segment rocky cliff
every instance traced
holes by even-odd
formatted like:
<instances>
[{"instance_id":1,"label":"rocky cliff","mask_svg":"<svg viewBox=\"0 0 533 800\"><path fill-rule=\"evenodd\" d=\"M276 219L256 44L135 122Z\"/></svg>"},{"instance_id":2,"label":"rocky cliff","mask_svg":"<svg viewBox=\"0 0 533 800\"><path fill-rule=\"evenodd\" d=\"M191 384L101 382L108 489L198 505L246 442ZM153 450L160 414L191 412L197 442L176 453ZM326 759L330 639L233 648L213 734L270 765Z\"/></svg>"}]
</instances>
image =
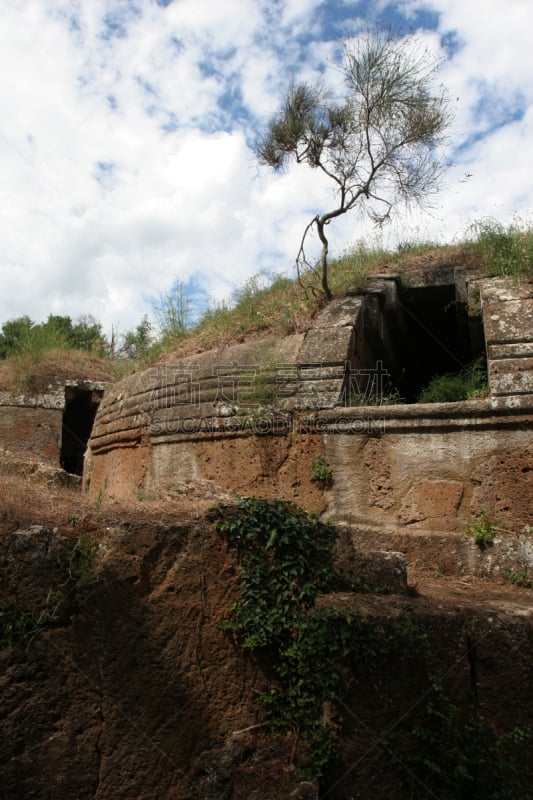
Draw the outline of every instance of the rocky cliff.
<instances>
[{"instance_id":1,"label":"rocky cliff","mask_svg":"<svg viewBox=\"0 0 533 800\"><path fill-rule=\"evenodd\" d=\"M418 772L416 753L433 758L440 769L458 757L470 735L466 722L479 728L471 731L475 754L470 761L482 770L485 756L496 759L495 736L518 736L512 755L518 759L506 779L519 788L528 777L522 740L533 721L531 699L533 629L529 590L464 578L458 583L429 577L408 595L399 555L394 562L356 562L346 532L340 531L335 549L337 566L366 575L379 592L325 594L317 599L316 608L335 608L372 634L360 642L360 661L341 669L344 688L337 705L324 708L324 720L332 725L339 755L326 779L312 780L300 771L309 755L296 730L269 731L267 710L259 695L277 684L275 665L268 653L241 651L234 636L220 625L239 596L242 574L237 554L216 530L203 498L187 504L169 496L159 523L140 503L132 519L112 505L62 525L21 527L5 522L0 546L2 727L0 773L3 800L27 798L62 800L236 800L328 797L343 800L354 797L399 798L433 796L410 788L409 774ZM444 729L427 710L442 698L433 692L436 679L446 696ZM440 760L432 745L444 748ZM415 626L423 636L412 639Z\"/></svg>"}]
</instances>

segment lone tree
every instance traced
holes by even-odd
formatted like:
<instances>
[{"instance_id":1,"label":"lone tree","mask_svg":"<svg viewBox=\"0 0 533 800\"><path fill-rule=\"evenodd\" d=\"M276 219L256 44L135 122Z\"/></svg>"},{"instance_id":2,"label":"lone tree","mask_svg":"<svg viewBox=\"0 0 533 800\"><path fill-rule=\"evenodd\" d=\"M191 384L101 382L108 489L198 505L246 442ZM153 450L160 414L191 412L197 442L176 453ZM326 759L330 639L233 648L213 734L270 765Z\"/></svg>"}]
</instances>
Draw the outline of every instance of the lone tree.
<instances>
[{"instance_id":1,"label":"lone tree","mask_svg":"<svg viewBox=\"0 0 533 800\"><path fill-rule=\"evenodd\" d=\"M315 226L321 245L320 269L322 290L327 299L331 298L328 276L328 248L327 227L331 221L357 207L377 224L384 223L399 206L421 205L437 188L444 166L438 147L451 120L447 93L436 81L437 62L413 37L399 40L380 32L369 32L356 39L345 42L342 70L346 89L340 99L334 98L320 86L302 82L289 86L281 109L271 121L255 150L260 163L281 171L292 160L323 172L333 183L333 208L312 218L305 229L296 260L297 273L300 280L302 269L310 266L305 254L306 239Z\"/></svg>"}]
</instances>

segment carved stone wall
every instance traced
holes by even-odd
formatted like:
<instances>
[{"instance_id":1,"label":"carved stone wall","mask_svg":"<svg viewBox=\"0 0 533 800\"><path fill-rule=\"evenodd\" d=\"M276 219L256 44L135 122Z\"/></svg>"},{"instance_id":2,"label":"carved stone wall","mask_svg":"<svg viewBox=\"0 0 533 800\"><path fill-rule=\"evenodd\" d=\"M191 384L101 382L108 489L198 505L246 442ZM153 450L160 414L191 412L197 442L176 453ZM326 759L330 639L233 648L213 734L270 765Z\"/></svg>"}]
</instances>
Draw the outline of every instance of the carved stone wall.
<instances>
[{"instance_id":1,"label":"carved stone wall","mask_svg":"<svg viewBox=\"0 0 533 800\"><path fill-rule=\"evenodd\" d=\"M433 273L412 273L406 290L398 276L378 276L369 281L363 293L333 301L318 315L307 333L279 339L269 338L152 367L124 380L109 391L100 407L90 442L90 457L85 470L85 486L94 494L106 486L114 496L130 497L136 488L151 489L198 479L209 480L238 493L282 497L367 531L417 535L457 535L482 507L517 534L533 525L533 479L532 286L476 277L458 268ZM403 356L417 379L417 340L410 318L426 299L434 305L450 295L458 309L450 347L452 361L486 348L491 396L457 403L378 405L371 384L366 396L374 405L351 405L352 395L369 374L374 382L381 376L376 364L389 376ZM321 455L334 471L330 488L312 480L312 461ZM420 305L408 306L409 291ZM486 342L478 341L485 331Z\"/></svg>"},{"instance_id":2,"label":"carved stone wall","mask_svg":"<svg viewBox=\"0 0 533 800\"><path fill-rule=\"evenodd\" d=\"M100 401L104 391L104 383L80 380L76 381L59 382L50 386L46 393L15 395L9 392L0 392L0 450L22 455L59 466L61 459L64 434L64 414L67 403L67 396L82 392L91 397L95 406ZM74 441L75 446L82 447L81 443ZM71 437L76 441L76 430Z\"/></svg>"}]
</instances>

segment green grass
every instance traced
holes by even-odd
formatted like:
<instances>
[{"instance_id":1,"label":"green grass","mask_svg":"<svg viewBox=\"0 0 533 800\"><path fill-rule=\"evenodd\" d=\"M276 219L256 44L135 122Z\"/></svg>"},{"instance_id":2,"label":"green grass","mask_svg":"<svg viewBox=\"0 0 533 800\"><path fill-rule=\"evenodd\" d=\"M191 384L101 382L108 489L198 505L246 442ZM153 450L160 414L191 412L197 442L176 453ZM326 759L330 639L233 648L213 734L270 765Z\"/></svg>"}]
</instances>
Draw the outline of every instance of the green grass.
<instances>
[{"instance_id":1,"label":"green grass","mask_svg":"<svg viewBox=\"0 0 533 800\"><path fill-rule=\"evenodd\" d=\"M162 336L150 345L137 361L128 364L142 368L178 350L184 356L217 347L222 348L241 342L271 334L280 336L305 331L324 301L320 293L320 275L313 269L302 274L300 283L295 277L279 274L269 276L255 275L234 291L231 298L208 308L196 323L189 325L177 336ZM521 280L533 279L533 224L517 220L507 227L491 219L478 222L470 228L463 241L453 245L441 245L408 239L399 244L395 252L360 242L329 263L329 284L334 297L344 296L348 289L361 290L368 276L382 272L407 273L411 268L465 265L476 267L489 276L501 275ZM34 385L43 383L36 364L46 352L63 348L65 343L56 338L49 340L37 330L35 342L30 335L20 356L17 384ZM454 376L453 385L444 386L448 379L443 382L439 393L456 395L461 390ZM114 374L118 376L128 371L123 366Z\"/></svg>"},{"instance_id":2,"label":"green grass","mask_svg":"<svg viewBox=\"0 0 533 800\"><path fill-rule=\"evenodd\" d=\"M190 336L198 337L207 347L225 341L241 341L251 335L272 332L286 334L295 332L301 327L302 321L310 317L318 309L318 304L314 296L306 296L299 285L294 281L282 275L273 276L270 280L259 275L255 275L233 293L232 302L218 305L207 309L190 332Z\"/></svg>"},{"instance_id":3,"label":"green grass","mask_svg":"<svg viewBox=\"0 0 533 800\"><path fill-rule=\"evenodd\" d=\"M0 361L0 391L9 391L13 393L31 393L46 392L51 384L56 380L92 380L112 383L125 374L117 368L123 366L115 361L78 350L57 348L33 352L26 352L9 357Z\"/></svg>"},{"instance_id":4,"label":"green grass","mask_svg":"<svg viewBox=\"0 0 533 800\"><path fill-rule=\"evenodd\" d=\"M470 237L467 241L469 249L478 255L484 266L486 273L491 276L509 276L519 279L533 279L533 224L518 219L507 227L493 219L487 219L476 223L470 228Z\"/></svg>"},{"instance_id":5,"label":"green grass","mask_svg":"<svg viewBox=\"0 0 533 800\"><path fill-rule=\"evenodd\" d=\"M163 347L161 355L179 347L184 354L214 347L223 347L265 334L285 335L304 331L323 303L320 293L320 277L312 269L302 274L302 282L284 275L263 276L255 275L234 291L230 300L208 308L200 318L179 341ZM329 264L329 283L334 297L344 296L348 289L361 290L367 277L393 265L393 270L401 270L401 264L431 245L411 246L401 253L392 253L378 247L372 248L360 243ZM443 257L450 254L450 248L442 248Z\"/></svg>"}]
</instances>

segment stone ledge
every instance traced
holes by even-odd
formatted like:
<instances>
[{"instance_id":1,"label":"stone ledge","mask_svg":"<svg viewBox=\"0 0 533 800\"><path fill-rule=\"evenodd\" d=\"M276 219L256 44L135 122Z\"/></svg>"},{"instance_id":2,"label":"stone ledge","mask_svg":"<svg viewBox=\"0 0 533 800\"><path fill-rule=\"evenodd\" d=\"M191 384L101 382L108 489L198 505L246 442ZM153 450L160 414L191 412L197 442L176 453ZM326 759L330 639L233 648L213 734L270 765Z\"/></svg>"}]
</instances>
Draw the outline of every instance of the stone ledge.
<instances>
[{"instance_id":1,"label":"stone ledge","mask_svg":"<svg viewBox=\"0 0 533 800\"><path fill-rule=\"evenodd\" d=\"M432 571L437 575L470 575L482 577L502 577L505 573L521 570L526 564L529 570L533 570L533 537L529 535L510 534L506 536L497 536L492 544L483 549L470 538L465 537L462 533L455 533L447 531L436 531L372 528L366 525L344 523L353 547L355 551L364 548L401 554L405 560L408 576L411 569L423 564L424 569Z\"/></svg>"}]
</instances>

